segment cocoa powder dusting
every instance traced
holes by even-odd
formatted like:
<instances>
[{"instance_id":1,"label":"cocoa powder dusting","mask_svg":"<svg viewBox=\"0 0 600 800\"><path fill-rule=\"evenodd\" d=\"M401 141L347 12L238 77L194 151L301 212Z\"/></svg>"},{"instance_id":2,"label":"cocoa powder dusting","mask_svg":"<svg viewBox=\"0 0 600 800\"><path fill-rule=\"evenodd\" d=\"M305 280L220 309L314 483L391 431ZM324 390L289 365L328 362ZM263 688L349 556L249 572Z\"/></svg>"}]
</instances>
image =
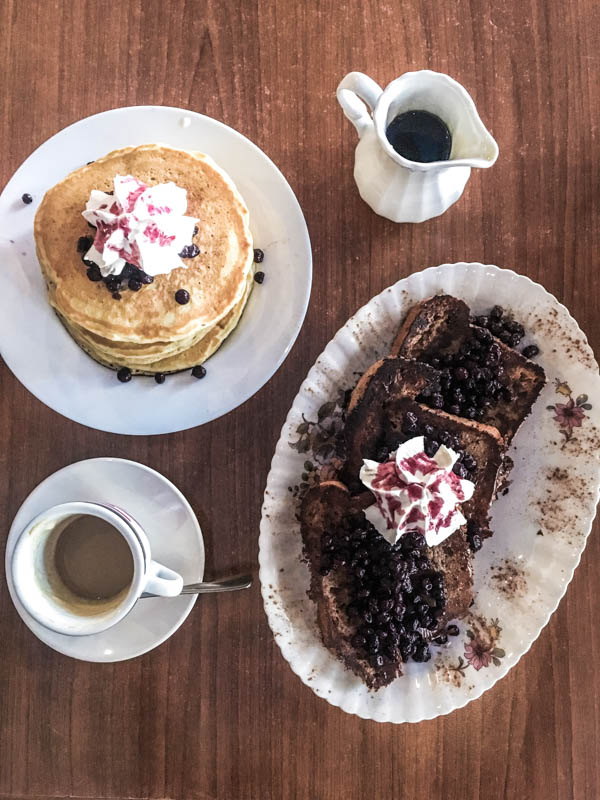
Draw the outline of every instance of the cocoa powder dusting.
<instances>
[{"instance_id":1,"label":"cocoa powder dusting","mask_svg":"<svg viewBox=\"0 0 600 800\"><path fill-rule=\"evenodd\" d=\"M511 558L507 558L490 568L490 579L497 590L507 598L512 599L526 595L527 583L523 566L518 562Z\"/></svg>"}]
</instances>

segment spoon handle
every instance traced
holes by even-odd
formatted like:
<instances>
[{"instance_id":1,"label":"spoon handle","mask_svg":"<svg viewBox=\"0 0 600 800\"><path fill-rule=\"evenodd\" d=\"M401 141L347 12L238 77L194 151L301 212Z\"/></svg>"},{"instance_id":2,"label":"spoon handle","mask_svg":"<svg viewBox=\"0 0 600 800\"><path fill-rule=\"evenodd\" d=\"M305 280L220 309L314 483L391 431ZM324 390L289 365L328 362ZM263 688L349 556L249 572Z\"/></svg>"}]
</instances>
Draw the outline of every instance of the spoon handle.
<instances>
[{"instance_id":1,"label":"spoon handle","mask_svg":"<svg viewBox=\"0 0 600 800\"><path fill-rule=\"evenodd\" d=\"M181 594L198 594L218 592L231 591L248 588L252 585L252 575L241 575L211 582L204 582L185 585L182 590Z\"/></svg>"},{"instance_id":2,"label":"spoon handle","mask_svg":"<svg viewBox=\"0 0 600 800\"><path fill-rule=\"evenodd\" d=\"M233 591L248 588L252 585L252 575L240 575L224 579L210 582L202 582L185 585L182 589L181 594L198 594ZM143 598L157 596L146 592L139 597Z\"/></svg>"}]
</instances>

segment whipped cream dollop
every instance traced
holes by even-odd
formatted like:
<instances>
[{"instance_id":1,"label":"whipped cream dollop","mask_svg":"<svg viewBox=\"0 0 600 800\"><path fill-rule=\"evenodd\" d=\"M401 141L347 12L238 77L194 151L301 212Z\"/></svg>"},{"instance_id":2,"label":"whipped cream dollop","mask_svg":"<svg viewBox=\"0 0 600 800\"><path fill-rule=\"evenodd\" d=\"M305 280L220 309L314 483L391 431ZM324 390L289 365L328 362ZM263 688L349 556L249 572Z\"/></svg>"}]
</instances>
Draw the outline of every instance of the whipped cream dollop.
<instances>
[{"instance_id":1,"label":"whipped cream dollop","mask_svg":"<svg viewBox=\"0 0 600 800\"><path fill-rule=\"evenodd\" d=\"M93 189L82 216L97 229L93 245L83 257L97 264L103 277L111 275L120 275L126 263L130 263L152 276L169 273L174 269L187 266L178 255L191 242L198 219L184 215L187 209L187 191L171 182L149 186L131 175L123 176L117 175L114 179L114 195Z\"/></svg>"},{"instance_id":2,"label":"whipped cream dollop","mask_svg":"<svg viewBox=\"0 0 600 800\"><path fill-rule=\"evenodd\" d=\"M419 436L405 442L383 463L364 459L360 474L361 481L374 494L376 502L365 510L365 515L386 540L394 545L403 534L413 531L423 533L428 546L439 545L466 521L459 508L459 504L472 498L475 483L458 477L452 470L459 456L452 450L442 445L432 458L426 455L424 448L424 436Z\"/></svg>"}]
</instances>

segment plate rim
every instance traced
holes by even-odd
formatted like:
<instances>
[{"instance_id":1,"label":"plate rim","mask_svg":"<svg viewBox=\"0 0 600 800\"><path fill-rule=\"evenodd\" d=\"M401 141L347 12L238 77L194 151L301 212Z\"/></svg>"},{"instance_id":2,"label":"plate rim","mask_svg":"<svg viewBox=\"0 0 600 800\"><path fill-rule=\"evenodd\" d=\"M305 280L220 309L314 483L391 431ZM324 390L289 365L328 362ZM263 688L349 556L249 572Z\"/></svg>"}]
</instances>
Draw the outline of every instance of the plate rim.
<instances>
[{"instance_id":1,"label":"plate rim","mask_svg":"<svg viewBox=\"0 0 600 800\"><path fill-rule=\"evenodd\" d=\"M35 638L51 649L68 658L89 663L107 664L124 662L140 657L162 645L183 625L196 603L198 595L186 597L187 605L178 618L176 623L163 635L155 640L149 647L137 651L132 655L127 655L121 658L111 659L87 658L68 652L48 640L62 635L45 628L26 612L19 599L13 585L10 563L15 543L20 531L15 528L15 522L23 508L36 493L63 473L67 473L83 465L98 462L109 463L120 462L152 474L169 487L184 508L194 528L200 551L202 567L199 581L203 579L206 562L206 553L203 534L199 521L189 501L177 486L168 478L157 470L145 464L130 459L110 456L102 456L83 459L67 464L48 475L34 487L22 501L12 519L5 546L4 561L6 583L12 603L21 621ZM30 618L43 629L44 639L30 624ZM126 621L126 617L116 624L114 629ZM76 637L88 639L92 637Z\"/></svg>"},{"instance_id":2,"label":"plate rim","mask_svg":"<svg viewBox=\"0 0 600 800\"><path fill-rule=\"evenodd\" d=\"M293 417L296 405L318 372L318 365L327 350L356 317L366 312L367 307L404 281L416 275L432 275L444 269L469 268L484 268L525 281L557 305L575 327L593 358L593 364L598 372L598 361L586 335L566 306L541 284L511 269L475 261L471 262L461 261L444 263L413 272L384 288L356 310L340 327L319 353L295 395L280 432L268 473L261 512L259 543L259 577L264 610L274 639L283 657L295 674L320 698L347 713L379 723L402 724L415 724L449 714L464 707L492 689L530 650L548 624L565 595L584 552L597 515L597 507L600 500L600 466L597 476L595 494L596 513L590 520L582 537L579 552L554 604L524 650L509 664L503 661L500 668L494 674L494 680L487 687L478 686L475 691L447 710L427 713L417 718L398 721L391 719L379 719L356 708L345 708L342 704L344 696L338 701L330 695L323 695L315 691L313 686L295 667L299 660L292 661L278 626L276 615L271 613L267 575L266 550L265 545L270 534L271 521L266 517L270 479L276 467L276 460L287 441L284 437ZM320 641L320 646L326 649Z\"/></svg>"},{"instance_id":3,"label":"plate rim","mask_svg":"<svg viewBox=\"0 0 600 800\"><path fill-rule=\"evenodd\" d=\"M145 104L141 105L118 106L83 117L60 129L40 143L21 163L14 171L0 192L0 201L27 163L33 158L52 140L64 136L92 120L121 113L135 113L142 112L179 114L197 119L203 124L213 125L255 152L276 175L288 197L302 230L298 240L307 256L303 268L305 286L295 323L290 327L285 346L267 370L261 383L252 386L235 400L233 405L224 406L224 410L208 419L182 427L175 422L151 431L118 431L105 422L103 417L93 424L59 409L39 396L39 388L34 391L35 380L23 378L18 372L17 362L7 358L0 348L0 356L12 374L26 390L45 406L66 419L94 430L120 435L144 436L149 435L163 435L189 430L214 421L234 411L253 397L270 381L286 360L296 342L305 321L312 292L313 266L312 244L305 216L299 201L288 180L269 155L245 135L223 122L198 111L174 106Z\"/></svg>"}]
</instances>

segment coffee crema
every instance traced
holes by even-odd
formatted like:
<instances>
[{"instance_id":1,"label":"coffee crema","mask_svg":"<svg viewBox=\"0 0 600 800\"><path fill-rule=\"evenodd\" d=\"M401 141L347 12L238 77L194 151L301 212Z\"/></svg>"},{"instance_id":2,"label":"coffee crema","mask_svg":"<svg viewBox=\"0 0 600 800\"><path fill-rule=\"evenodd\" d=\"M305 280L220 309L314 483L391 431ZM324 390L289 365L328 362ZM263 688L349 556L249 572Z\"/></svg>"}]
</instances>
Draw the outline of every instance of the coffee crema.
<instances>
[{"instance_id":1,"label":"coffee crema","mask_svg":"<svg viewBox=\"0 0 600 800\"><path fill-rule=\"evenodd\" d=\"M106 601L116 596L131 584L134 574L134 563L132 553L126 540L111 524L101 518L89 515L82 515L72 519L59 534L54 551L54 567L60 580L72 594L85 600Z\"/></svg>"}]
</instances>

